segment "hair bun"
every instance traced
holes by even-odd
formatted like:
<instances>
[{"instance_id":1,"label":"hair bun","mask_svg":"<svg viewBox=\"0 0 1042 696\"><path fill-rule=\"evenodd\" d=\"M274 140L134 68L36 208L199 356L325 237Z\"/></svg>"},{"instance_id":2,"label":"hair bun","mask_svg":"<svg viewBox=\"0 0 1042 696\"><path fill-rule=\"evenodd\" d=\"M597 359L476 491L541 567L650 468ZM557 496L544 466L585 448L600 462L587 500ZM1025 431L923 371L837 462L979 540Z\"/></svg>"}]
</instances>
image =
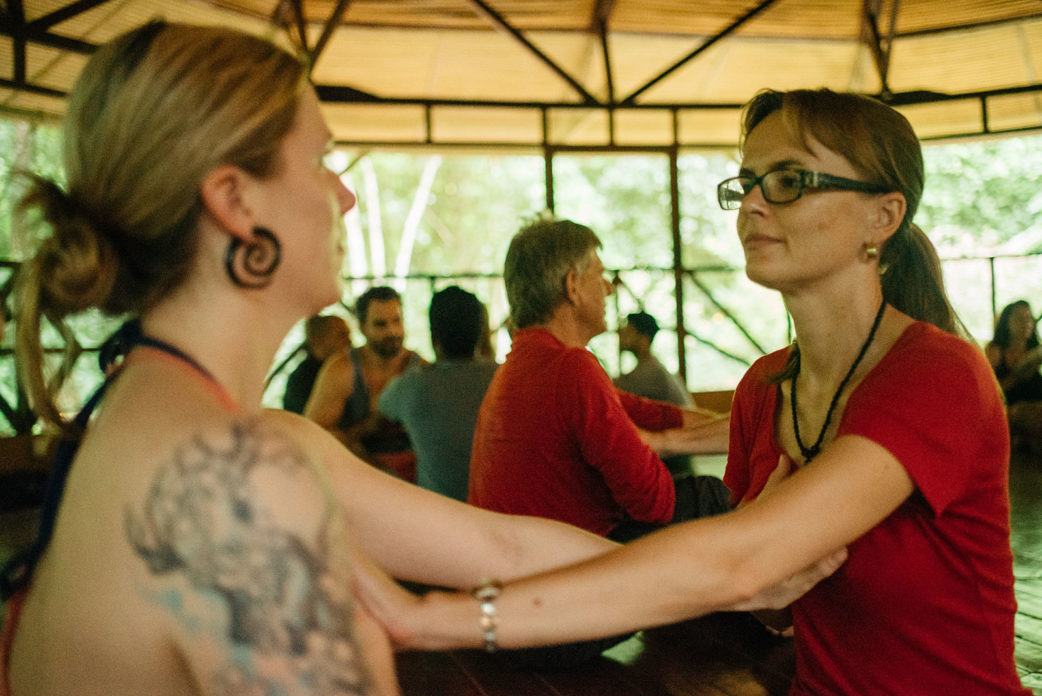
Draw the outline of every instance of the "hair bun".
<instances>
[{"instance_id":1,"label":"hair bun","mask_svg":"<svg viewBox=\"0 0 1042 696\"><path fill-rule=\"evenodd\" d=\"M50 226L51 234L42 241L34 260L40 281L42 309L46 312L61 316L104 304L112 290L115 268L119 263L113 244L93 218L70 196L52 181L34 176L32 187L20 204L21 209L38 208L43 222Z\"/></svg>"}]
</instances>

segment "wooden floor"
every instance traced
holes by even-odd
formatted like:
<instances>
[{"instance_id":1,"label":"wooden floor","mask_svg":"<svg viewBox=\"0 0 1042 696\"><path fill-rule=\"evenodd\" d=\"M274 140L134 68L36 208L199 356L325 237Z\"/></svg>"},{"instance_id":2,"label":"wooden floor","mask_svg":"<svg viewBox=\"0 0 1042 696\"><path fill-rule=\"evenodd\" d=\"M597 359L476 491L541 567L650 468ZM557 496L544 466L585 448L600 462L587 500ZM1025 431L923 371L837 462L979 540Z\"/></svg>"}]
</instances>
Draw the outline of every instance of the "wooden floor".
<instances>
[{"instance_id":1,"label":"wooden floor","mask_svg":"<svg viewBox=\"0 0 1042 696\"><path fill-rule=\"evenodd\" d=\"M1036 695L1042 695L1042 459L1015 455L1011 464L1010 488L1012 533L1011 544L1014 555L1014 568L1018 606L1015 655L1023 685L1034 690Z\"/></svg>"},{"instance_id":2,"label":"wooden floor","mask_svg":"<svg viewBox=\"0 0 1042 696\"><path fill-rule=\"evenodd\" d=\"M608 651L598 661L567 671L536 671L513 669L498 656L471 651L443 653L406 653L398 656L398 672L404 696L750 696L787 694L794 666L794 650L790 640L772 636L745 614L719 614L672 626L643 632ZM1042 696L1042 459L1033 459L1017 454L1011 465L1012 546L1015 557L1016 590L1019 608L1016 624L1016 660L1023 684Z\"/></svg>"}]
</instances>

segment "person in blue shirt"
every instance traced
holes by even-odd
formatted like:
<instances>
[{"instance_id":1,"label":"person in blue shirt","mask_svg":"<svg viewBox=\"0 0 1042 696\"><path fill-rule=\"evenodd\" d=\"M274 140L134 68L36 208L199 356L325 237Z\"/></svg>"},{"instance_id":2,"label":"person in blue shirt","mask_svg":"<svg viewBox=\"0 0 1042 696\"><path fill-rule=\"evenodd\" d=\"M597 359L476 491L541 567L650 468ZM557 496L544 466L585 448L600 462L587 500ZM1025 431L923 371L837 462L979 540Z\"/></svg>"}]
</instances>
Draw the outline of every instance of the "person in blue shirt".
<instances>
[{"instance_id":1,"label":"person in blue shirt","mask_svg":"<svg viewBox=\"0 0 1042 696\"><path fill-rule=\"evenodd\" d=\"M433 295L429 312L431 336L436 356L436 362L408 370L390 382L379 397L379 411L390 420L402 423L416 452L417 462L417 485L463 502L467 500L471 446L478 410L498 364L475 356L485 320L483 306L475 295L454 285Z\"/></svg>"}]
</instances>

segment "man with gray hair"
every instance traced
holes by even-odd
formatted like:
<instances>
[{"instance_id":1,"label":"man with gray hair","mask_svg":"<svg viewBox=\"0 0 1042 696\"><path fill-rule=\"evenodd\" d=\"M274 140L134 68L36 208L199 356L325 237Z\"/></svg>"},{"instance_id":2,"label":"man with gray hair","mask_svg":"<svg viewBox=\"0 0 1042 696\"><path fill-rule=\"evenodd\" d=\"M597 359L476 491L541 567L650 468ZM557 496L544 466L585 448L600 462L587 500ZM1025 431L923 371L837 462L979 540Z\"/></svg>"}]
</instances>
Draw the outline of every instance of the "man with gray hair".
<instances>
[{"instance_id":1,"label":"man with gray hair","mask_svg":"<svg viewBox=\"0 0 1042 696\"><path fill-rule=\"evenodd\" d=\"M512 239L505 262L504 279L514 328L512 349L493 379L480 409L472 448L469 503L504 513L532 515L560 520L601 535L624 541L668 523L726 511L728 494L718 478L715 485L679 483L677 489L668 470L640 433L667 453L726 449L727 421L618 391L586 344L606 329L606 298L614 292L598 254L601 242L590 228L567 220L540 220L525 227Z\"/></svg>"}]
</instances>

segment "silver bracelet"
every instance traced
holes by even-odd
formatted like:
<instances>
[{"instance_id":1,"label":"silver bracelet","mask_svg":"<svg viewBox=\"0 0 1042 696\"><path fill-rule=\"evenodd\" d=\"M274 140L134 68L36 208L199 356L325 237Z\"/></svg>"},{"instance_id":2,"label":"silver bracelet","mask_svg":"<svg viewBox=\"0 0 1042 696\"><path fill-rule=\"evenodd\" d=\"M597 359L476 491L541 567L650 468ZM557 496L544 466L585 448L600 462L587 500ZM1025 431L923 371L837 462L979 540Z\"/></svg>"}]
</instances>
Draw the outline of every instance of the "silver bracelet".
<instances>
[{"instance_id":1,"label":"silver bracelet","mask_svg":"<svg viewBox=\"0 0 1042 696\"><path fill-rule=\"evenodd\" d=\"M501 593L502 585L500 581L492 579L483 581L470 590L470 594L479 601L480 612L479 625L483 634L485 651L491 653L498 649L496 633L498 622L494 601Z\"/></svg>"}]
</instances>

